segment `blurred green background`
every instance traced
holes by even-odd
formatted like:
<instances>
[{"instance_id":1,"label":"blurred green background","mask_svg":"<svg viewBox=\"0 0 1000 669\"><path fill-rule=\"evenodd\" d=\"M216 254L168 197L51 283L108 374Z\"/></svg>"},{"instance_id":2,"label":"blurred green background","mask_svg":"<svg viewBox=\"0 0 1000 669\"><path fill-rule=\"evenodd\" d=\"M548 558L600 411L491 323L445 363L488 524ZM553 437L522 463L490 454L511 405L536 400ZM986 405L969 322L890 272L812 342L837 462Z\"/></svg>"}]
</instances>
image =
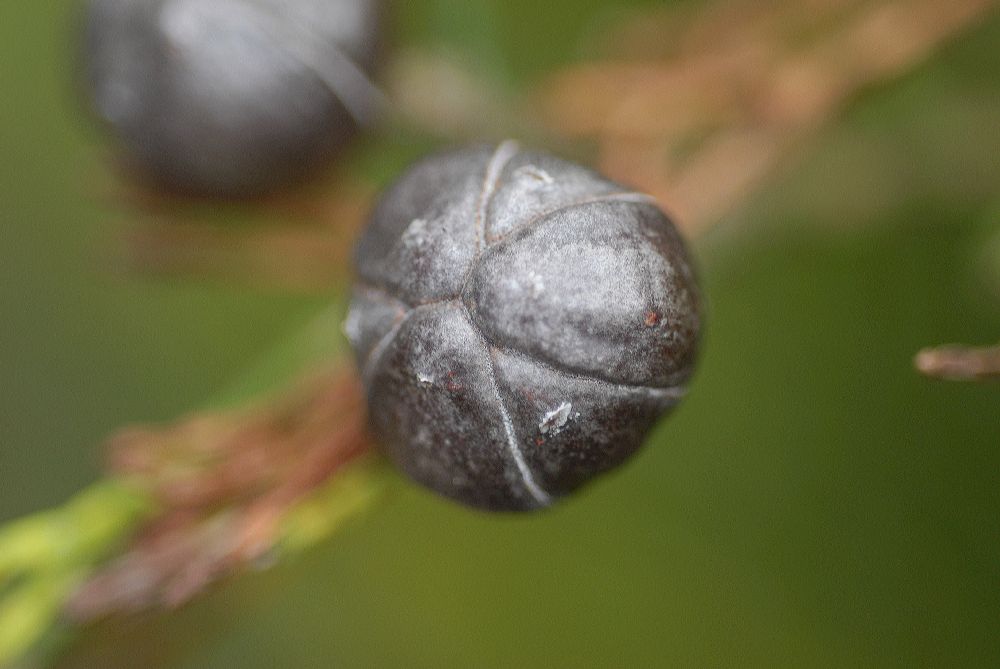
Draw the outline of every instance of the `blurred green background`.
<instances>
[{"instance_id":1,"label":"blurred green background","mask_svg":"<svg viewBox=\"0 0 1000 669\"><path fill-rule=\"evenodd\" d=\"M911 357L922 346L948 342L990 343L1000 339L1000 22L996 14L900 81L869 91L745 208L696 244L711 310L703 363L690 397L633 463L551 512L524 518L495 518L452 506L401 482L390 500L320 549L265 573L234 580L181 612L110 621L89 632L61 663L66 667L495 667L522 666L1000 667L1000 386L933 383L912 372ZM81 111L73 86L73 4L39 0L0 7L0 521L56 504L98 476L100 438L127 422L165 420L198 407L231 384L338 295L306 297L229 285L127 276L110 260L120 211L100 197L108 181L105 148ZM590 55L587 39L603 17L629 4L601 0L399 2L395 28L402 44L446 44L475 58L513 89L560 64Z\"/></svg>"}]
</instances>

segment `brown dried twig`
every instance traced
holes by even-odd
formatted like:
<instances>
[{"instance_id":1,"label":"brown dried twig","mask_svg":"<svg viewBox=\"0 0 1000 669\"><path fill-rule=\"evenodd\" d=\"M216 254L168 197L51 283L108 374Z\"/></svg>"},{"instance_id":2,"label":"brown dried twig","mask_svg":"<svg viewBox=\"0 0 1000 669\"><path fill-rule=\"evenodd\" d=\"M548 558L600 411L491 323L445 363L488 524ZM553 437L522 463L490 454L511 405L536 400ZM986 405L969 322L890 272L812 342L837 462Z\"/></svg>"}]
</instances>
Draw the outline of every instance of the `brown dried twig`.
<instances>
[{"instance_id":1,"label":"brown dried twig","mask_svg":"<svg viewBox=\"0 0 1000 669\"><path fill-rule=\"evenodd\" d=\"M995 346L975 348L955 345L924 349L917 354L914 361L915 366L920 373L933 378L957 381L979 381L1000 379L1000 344Z\"/></svg>"},{"instance_id":2,"label":"brown dried twig","mask_svg":"<svg viewBox=\"0 0 1000 669\"><path fill-rule=\"evenodd\" d=\"M327 191L314 193L302 192L261 201L246 210L264 224L227 225L214 220L230 208L237 216L247 204L210 205L156 194L146 190L126 190L119 200L129 206L129 223L122 233L125 267L127 271L160 276L206 278L217 280L236 280L270 288L279 287L304 292L328 292L330 287L348 279L350 274L350 249L363 223L373 195L372 186L359 182L339 181Z\"/></svg>"},{"instance_id":3,"label":"brown dried twig","mask_svg":"<svg viewBox=\"0 0 1000 669\"><path fill-rule=\"evenodd\" d=\"M164 429L135 428L121 433L110 442L110 467L114 474L135 480L147 488L162 510L139 532L126 552L91 577L69 602L68 611L76 620L89 620L111 613L159 606L174 607L189 600L214 581L264 559L275 545L281 520L296 503L371 448L366 434L364 398L352 369L327 373L304 384L287 398L253 411L195 415Z\"/></svg>"},{"instance_id":4,"label":"brown dried twig","mask_svg":"<svg viewBox=\"0 0 1000 669\"><path fill-rule=\"evenodd\" d=\"M657 17L645 14L621 29L616 59L570 67L546 80L537 93L543 115L554 132L567 137L593 140L598 146L601 168L611 177L643 188L671 207L689 231L699 232L742 204L777 167L783 164L863 88L901 75L925 60L939 45L984 17L997 0L901 0L882 2L851 0L773 0L769 2L719 3L716 8L687 17L668 11Z\"/></svg>"}]
</instances>

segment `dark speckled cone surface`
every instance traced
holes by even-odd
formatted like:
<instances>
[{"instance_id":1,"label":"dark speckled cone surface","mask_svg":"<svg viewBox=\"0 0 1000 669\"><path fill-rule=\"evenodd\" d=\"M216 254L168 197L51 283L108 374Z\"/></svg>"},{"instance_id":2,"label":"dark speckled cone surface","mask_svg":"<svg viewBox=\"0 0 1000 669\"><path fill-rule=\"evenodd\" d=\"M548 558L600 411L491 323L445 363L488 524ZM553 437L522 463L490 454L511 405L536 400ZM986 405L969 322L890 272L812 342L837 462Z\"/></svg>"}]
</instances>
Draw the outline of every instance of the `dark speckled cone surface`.
<instances>
[{"instance_id":1,"label":"dark speckled cone surface","mask_svg":"<svg viewBox=\"0 0 1000 669\"><path fill-rule=\"evenodd\" d=\"M436 155L416 164L384 194L356 250L358 274L346 327L366 386L373 429L382 447L401 469L417 481L450 498L482 509L516 511L545 507L633 455L656 420L680 400L695 363L700 325L699 294L687 252L673 225L650 198L621 187L582 167L507 142L497 147L477 147Z\"/></svg>"}]
</instances>

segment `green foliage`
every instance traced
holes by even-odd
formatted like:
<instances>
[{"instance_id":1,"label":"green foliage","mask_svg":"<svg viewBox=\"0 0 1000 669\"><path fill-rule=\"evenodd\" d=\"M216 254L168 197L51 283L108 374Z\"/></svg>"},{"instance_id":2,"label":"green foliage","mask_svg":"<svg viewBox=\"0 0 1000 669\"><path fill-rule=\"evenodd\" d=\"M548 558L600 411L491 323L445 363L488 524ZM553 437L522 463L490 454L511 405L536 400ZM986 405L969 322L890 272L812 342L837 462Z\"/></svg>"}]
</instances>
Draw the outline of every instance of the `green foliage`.
<instances>
[{"instance_id":1,"label":"green foliage","mask_svg":"<svg viewBox=\"0 0 1000 669\"><path fill-rule=\"evenodd\" d=\"M0 528L0 667L20 657L48 634L72 591L96 564L110 556L143 518L148 517L154 507L148 497L127 482L109 479L96 483L59 508L29 516Z\"/></svg>"}]
</instances>

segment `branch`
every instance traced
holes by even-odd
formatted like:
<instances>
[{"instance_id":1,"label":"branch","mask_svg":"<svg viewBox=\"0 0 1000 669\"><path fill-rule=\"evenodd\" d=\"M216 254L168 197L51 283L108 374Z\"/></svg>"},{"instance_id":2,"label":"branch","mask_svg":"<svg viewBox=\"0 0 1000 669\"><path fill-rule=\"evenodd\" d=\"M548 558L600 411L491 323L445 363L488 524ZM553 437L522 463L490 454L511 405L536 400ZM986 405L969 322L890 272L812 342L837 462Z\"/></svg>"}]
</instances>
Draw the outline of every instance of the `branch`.
<instances>
[{"instance_id":1,"label":"branch","mask_svg":"<svg viewBox=\"0 0 1000 669\"><path fill-rule=\"evenodd\" d=\"M954 345L924 349L917 354L914 361L915 366L920 373L933 378L956 381L980 381L1000 379L1000 345L989 347L974 348Z\"/></svg>"},{"instance_id":2,"label":"branch","mask_svg":"<svg viewBox=\"0 0 1000 669\"><path fill-rule=\"evenodd\" d=\"M998 5L997 0L887 0L873 3L865 0L776 0L772 2L715 2L689 18L680 15L685 9L668 8L657 14L639 13L633 23L613 32L615 59L574 65L554 74L540 85L536 95L546 123L559 136L593 141L599 150L601 171L619 181L639 187L667 204L690 233L706 229L747 202L771 175L796 155L863 90L902 76L927 60L940 46L986 18Z\"/></svg>"},{"instance_id":3,"label":"branch","mask_svg":"<svg viewBox=\"0 0 1000 669\"><path fill-rule=\"evenodd\" d=\"M309 548L335 532L345 521L369 508L381 495L389 468L370 452L363 396L353 370L337 369L310 379L285 396L252 410L196 414L164 428L132 428L109 440L109 475L63 507L15 522L0 531L0 667L7 666L34 649L64 623L80 625L108 615L179 606L221 579L275 562Z\"/></svg>"}]
</instances>

